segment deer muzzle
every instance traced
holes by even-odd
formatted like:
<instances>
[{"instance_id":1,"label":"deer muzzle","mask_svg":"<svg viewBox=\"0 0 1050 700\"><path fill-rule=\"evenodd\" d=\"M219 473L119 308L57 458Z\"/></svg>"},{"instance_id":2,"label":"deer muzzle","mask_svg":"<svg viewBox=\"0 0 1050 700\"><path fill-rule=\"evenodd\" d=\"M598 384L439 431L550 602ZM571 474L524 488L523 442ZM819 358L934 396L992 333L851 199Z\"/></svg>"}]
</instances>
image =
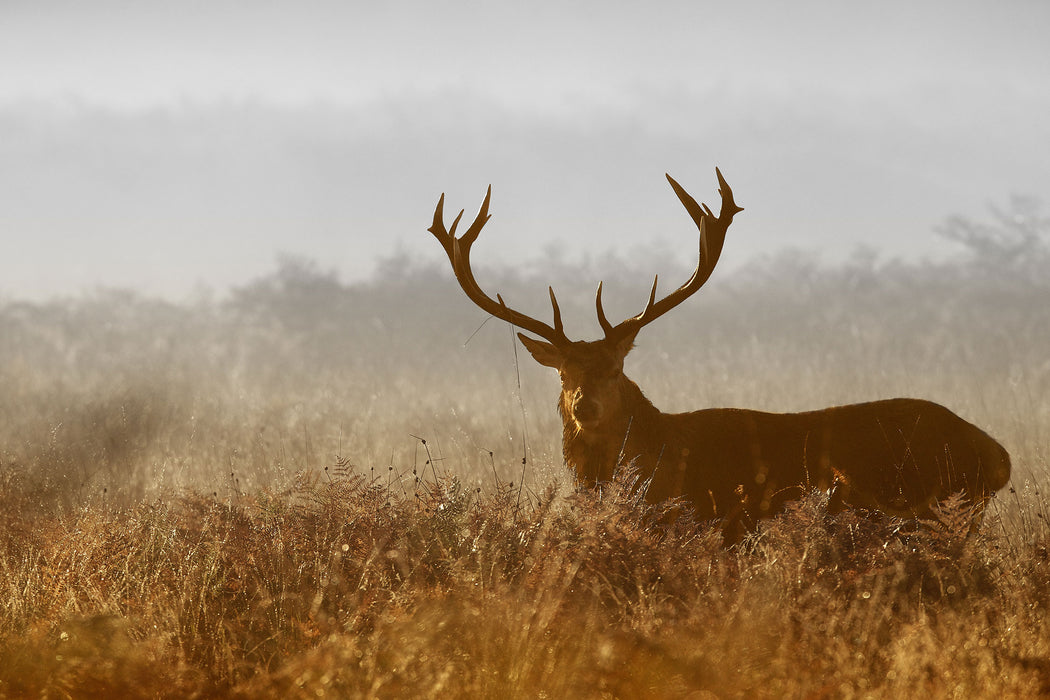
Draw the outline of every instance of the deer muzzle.
<instances>
[{"instance_id":1,"label":"deer muzzle","mask_svg":"<svg viewBox=\"0 0 1050 700\"><path fill-rule=\"evenodd\" d=\"M573 396L571 405L573 417L577 424L582 428L594 427L599 421L601 417L601 404L596 400L590 396L583 393L582 389L577 389Z\"/></svg>"}]
</instances>

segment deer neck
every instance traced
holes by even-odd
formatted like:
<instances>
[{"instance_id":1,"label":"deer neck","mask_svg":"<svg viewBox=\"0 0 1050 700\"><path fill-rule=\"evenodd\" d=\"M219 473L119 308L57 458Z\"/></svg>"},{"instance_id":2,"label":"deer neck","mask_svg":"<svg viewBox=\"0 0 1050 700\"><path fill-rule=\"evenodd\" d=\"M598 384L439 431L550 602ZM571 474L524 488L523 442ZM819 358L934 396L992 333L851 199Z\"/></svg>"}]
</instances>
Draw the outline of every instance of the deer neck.
<instances>
[{"instance_id":1,"label":"deer neck","mask_svg":"<svg viewBox=\"0 0 1050 700\"><path fill-rule=\"evenodd\" d=\"M619 388L618 409L603 417L600 425L596 428L584 430L580 428L572 416L568 405L564 400L560 402L559 409L563 422L563 454L567 465L573 468L580 479L586 483L609 480L622 455L624 461L629 462L637 457L646 457L649 452L658 453L662 443L657 430L660 413L632 380L624 377Z\"/></svg>"}]
</instances>

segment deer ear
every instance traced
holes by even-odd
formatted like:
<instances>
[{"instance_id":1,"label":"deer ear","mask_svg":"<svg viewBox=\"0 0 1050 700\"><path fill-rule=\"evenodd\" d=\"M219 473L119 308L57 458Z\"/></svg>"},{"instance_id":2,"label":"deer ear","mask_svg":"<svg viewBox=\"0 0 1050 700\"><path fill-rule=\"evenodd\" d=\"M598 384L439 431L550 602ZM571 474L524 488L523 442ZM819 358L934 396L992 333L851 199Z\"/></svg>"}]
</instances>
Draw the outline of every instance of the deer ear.
<instances>
[{"instance_id":1,"label":"deer ear","mask_svg":"<svg viewBox=\"0 0 1050 700\"><path fill-rule=\"evenodd\" d=\"M517 336L536 361L545 366L552 367L558 369L563 365L563 356L556 346L550 343L531 338L519 332Z\"/></svg>"}]
</instances>

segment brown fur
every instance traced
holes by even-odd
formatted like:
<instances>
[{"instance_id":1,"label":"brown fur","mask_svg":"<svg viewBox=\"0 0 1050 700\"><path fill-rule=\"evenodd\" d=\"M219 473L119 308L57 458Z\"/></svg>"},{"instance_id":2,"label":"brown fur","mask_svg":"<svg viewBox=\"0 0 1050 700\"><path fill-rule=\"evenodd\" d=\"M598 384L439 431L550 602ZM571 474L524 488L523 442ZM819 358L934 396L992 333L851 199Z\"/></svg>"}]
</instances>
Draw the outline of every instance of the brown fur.
<instances>
[{"instance_id":1,"label":"brown fur","mask_svg":"<svg viewBox=\"0 0 1050 700\"><path fill-rule=\"evenodd\" d=\"M940 405L924 400L900 398L787 414L724 408L673 414L661 413L622 371L623 356L631 347L609 348L609 342L573 343L565 350L523 336L526 346L539 362L558 368L563 382L559 408L563 423L563 455L581 485L592 487L610 479L616 466L629 464L638 469L651 503L680 495L692 503L700 519L724 518L734 537L757 521L782 511L785 504L812 489L834 489L833 503L876 510L896 516L929 516L934 503L961 490L980 512L989 497L1008 482L1011 462L1005 449L986 433ZM577 419L581 406L586 406L586 422Z\"/></svg>"}]
</instances>

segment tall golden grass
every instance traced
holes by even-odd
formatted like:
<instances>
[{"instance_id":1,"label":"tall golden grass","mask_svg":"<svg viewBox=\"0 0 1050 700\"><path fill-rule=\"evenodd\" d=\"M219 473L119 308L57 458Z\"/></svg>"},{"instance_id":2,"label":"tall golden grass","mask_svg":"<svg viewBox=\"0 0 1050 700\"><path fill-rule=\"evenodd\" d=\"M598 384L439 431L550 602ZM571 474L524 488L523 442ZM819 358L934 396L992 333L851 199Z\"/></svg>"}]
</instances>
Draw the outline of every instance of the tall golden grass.
<instances>
[{"instance_id":1,"label":"tall golden grass","mask_svg":"<svg viewBox=\"0 0 1050 700\"><path fill-rule=\"evenodd\" d=\"M909 697L919 690L934 697L1035 697L1050 693L1050 552L1044 527L1030 540L990 523L978 536L968 536L968 511L961 500L947 503L936 519L914 528L848 513L828 516L825 496L814 493L732 550L725 550L717 528L682 518L667 520L665 507L643 505L625 472L601 495L580 492L564 501L551 490L522 503L509 483L479 493L450 478L413 485L408 494L349 470L329 469L329 477L304 481L285 491L230 498L188 494L120 509L83 508L65 516L27 516L17 476L8 474L3 493L3 626L0 692L6 697L687 697ZM1019 496L1043 514L1046 502L1027 492Z\"/></svg>"}]
</instances>

